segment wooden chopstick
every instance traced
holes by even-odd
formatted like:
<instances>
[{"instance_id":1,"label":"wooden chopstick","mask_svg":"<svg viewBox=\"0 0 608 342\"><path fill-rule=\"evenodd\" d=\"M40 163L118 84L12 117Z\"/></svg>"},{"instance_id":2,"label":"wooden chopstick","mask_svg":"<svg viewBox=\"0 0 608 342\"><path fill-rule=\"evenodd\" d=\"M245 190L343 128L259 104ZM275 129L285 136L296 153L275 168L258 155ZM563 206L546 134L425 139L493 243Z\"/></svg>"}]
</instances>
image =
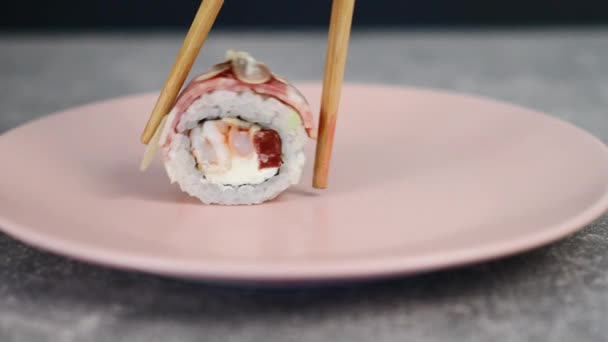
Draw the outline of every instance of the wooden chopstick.
<instances>
[{"instance_id":1,"label":"wooden chopstick","mask_svg":"<svg viewBox=\"0 0 608 342\"><path fill-rule=\"evenodd\" d=\"M200 6L178 54L175 62L166 81L145 128L141 136L142 143L148 144L152 137L159 127L163 117L167 114L175 103L177 96L187 77L208 35L223 4L224 0L203 0Z\"/></svg>"},{"instance_id":2,"label":"wooden chopstick","mask_svg":"<svg viewBox=\"0 0 608 342\"><path fill-rule=\"evenodd\" d=\"M326 59L318 136L316 151L313 181L313 187L324 190L327 186L336 125L337 115L340 99L349 42L355 0L333 0Z\"/></svg>"},{"instance_id":3,"label":"wooden chopstick","mask_svg":"<svg viewBox=\"0 0 608 342\"><path fill-rule=\"evenodd\" d=\"M157 151L161 148L160 143L160 139L163 129L163 128L166 123L168 115L165 115L161 120L159 127L155 132L153 136L148 144L145 149L143 158L140 164L140 171L145 172L154 160L154 158L156 155Z\"/></svg>"}]
</instances>

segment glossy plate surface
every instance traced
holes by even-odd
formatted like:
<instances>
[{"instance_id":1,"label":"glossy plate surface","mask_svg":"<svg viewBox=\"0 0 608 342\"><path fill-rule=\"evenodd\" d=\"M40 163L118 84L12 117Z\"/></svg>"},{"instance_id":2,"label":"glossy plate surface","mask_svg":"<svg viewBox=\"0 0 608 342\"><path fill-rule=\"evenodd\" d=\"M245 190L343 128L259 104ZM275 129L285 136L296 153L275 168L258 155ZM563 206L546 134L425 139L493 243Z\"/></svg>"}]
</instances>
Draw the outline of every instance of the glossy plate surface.
<instances>
[{"instance_id":1,"label":"glossy plate surface","mask_svg":"<svg viewBox=\"0 0 608 342\"><path fill-rule=\"evenodd\" d=\"M309 159L302 182L271 203L249 207L203 206L179 191L176 185L170 185L158 159L144 175L137 170L144 148L138 139L157 94L126 97L79 107L21 126L0 136L0 154L3 158L0 181L0 229L32 245L94 263L188 278L276 281L342 279L417 272L476 262L519 252L557 240L580 229L605 212L608 205L608 151L603 143L574 126L523 108L479 98L420 89L347 84L344 88L329 189L321 192L310 188L314 141L308 145ZM317 110L321 90L319 84L303 84L300 88Z\"/></svg>"}]
</instances>

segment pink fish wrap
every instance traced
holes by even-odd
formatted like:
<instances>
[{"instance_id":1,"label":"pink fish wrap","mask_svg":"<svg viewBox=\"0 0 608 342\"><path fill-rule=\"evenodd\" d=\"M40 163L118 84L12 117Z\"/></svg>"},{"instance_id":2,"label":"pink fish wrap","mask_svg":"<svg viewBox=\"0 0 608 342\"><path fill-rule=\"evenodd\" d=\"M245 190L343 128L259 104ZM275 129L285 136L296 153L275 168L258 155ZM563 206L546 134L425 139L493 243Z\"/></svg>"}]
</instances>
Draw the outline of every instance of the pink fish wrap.
<instances>
[{"instance_id":1,"label":"pink fish wrap","mask_svg":"<svg viewBox=\"0 0 608 342\"><path fill-rule=\"evenodd\" d=\"M209 78L207 73L198 76L189 83L180 94L173 109L176 113L172 121L167 123L171 128L170 136L176 134L175 130L184 112L198 99L206 93L218 90L223 90L237 92L248 91L252 91L258 94L273 97L285 104L291 107L300 115L302 123L308 136L313 139L317 136L314 127L313 116L308 103L302 94L292 85L286 81L273 76L269 81L259 84L253 84L247 83L236 78L231 68L229 68ZM165 143L165 145L170 142L170 138Z\"/></svg>"}]
</instances>

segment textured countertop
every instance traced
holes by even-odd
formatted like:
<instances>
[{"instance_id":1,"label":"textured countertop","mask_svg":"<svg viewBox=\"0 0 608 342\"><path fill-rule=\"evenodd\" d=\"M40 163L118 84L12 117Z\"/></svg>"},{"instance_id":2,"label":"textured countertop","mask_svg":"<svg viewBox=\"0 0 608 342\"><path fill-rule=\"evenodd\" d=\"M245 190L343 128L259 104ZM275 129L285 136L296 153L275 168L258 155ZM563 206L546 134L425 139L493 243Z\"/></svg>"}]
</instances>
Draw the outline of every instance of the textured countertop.
<instances>
[{"instance_id":1,"label":"textured countertop","mask_svg":"<svg viewBox=\"0 0 608 342\"><path fill-rule=\"evenodd\" d=\"M367 283L301 287L292 289L193 283L93 266L36 250L0 234L0 341L160 341L282 341L608 341L608 216L604 216L581 232L558 243L525 254L480 265L423 275ZM490 96L541 110L572 122L608 143L608 31L565 31L541 32L354 32L346 78L350 81L425 86ZM93 34L43 36L25 35L0 35L0 133L36 117L73 106L120 95L159 90L183 38L181 34L94 35ZM220 59L228 48L246 49L295 80L319 80L322 76L325 45L325 33L213 33L196 65L200 69Z\"/></svg>"}]
</instances>

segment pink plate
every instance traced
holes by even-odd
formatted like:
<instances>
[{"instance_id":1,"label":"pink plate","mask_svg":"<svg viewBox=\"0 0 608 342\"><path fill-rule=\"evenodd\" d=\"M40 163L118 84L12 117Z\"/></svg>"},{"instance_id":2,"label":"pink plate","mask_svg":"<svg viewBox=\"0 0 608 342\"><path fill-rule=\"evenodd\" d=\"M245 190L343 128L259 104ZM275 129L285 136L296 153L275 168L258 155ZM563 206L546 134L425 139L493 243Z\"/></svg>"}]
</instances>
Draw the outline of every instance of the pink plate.
<instances>
[{"instance_id":1,"label":"pink plate","mask_svg":"<svg viewBox=\"0 0 608 342\"><path fill-rule=\"evenodd\" d=\"M606 211L608 204L608 151L604 144L583 131L551 117L511 105L483 99L429 90L378 86L348 85L344 91L329 189L317 192L310 187L314 142L309 143L309 158L303 182L271 203L249 207L202 206L170 184L158 160L145 175L137 170L144 147L138 139L157 94L126 97L79 107L32 122L0 136L1 173L0 182L0 226L3 231L34 246L94 263L188 278L278 281L341 279L419 272L496 258L546 244L579 230ZM305 84L300 87L313 105L320 102L320 85Z\"/></svg>"}]
</instances>

